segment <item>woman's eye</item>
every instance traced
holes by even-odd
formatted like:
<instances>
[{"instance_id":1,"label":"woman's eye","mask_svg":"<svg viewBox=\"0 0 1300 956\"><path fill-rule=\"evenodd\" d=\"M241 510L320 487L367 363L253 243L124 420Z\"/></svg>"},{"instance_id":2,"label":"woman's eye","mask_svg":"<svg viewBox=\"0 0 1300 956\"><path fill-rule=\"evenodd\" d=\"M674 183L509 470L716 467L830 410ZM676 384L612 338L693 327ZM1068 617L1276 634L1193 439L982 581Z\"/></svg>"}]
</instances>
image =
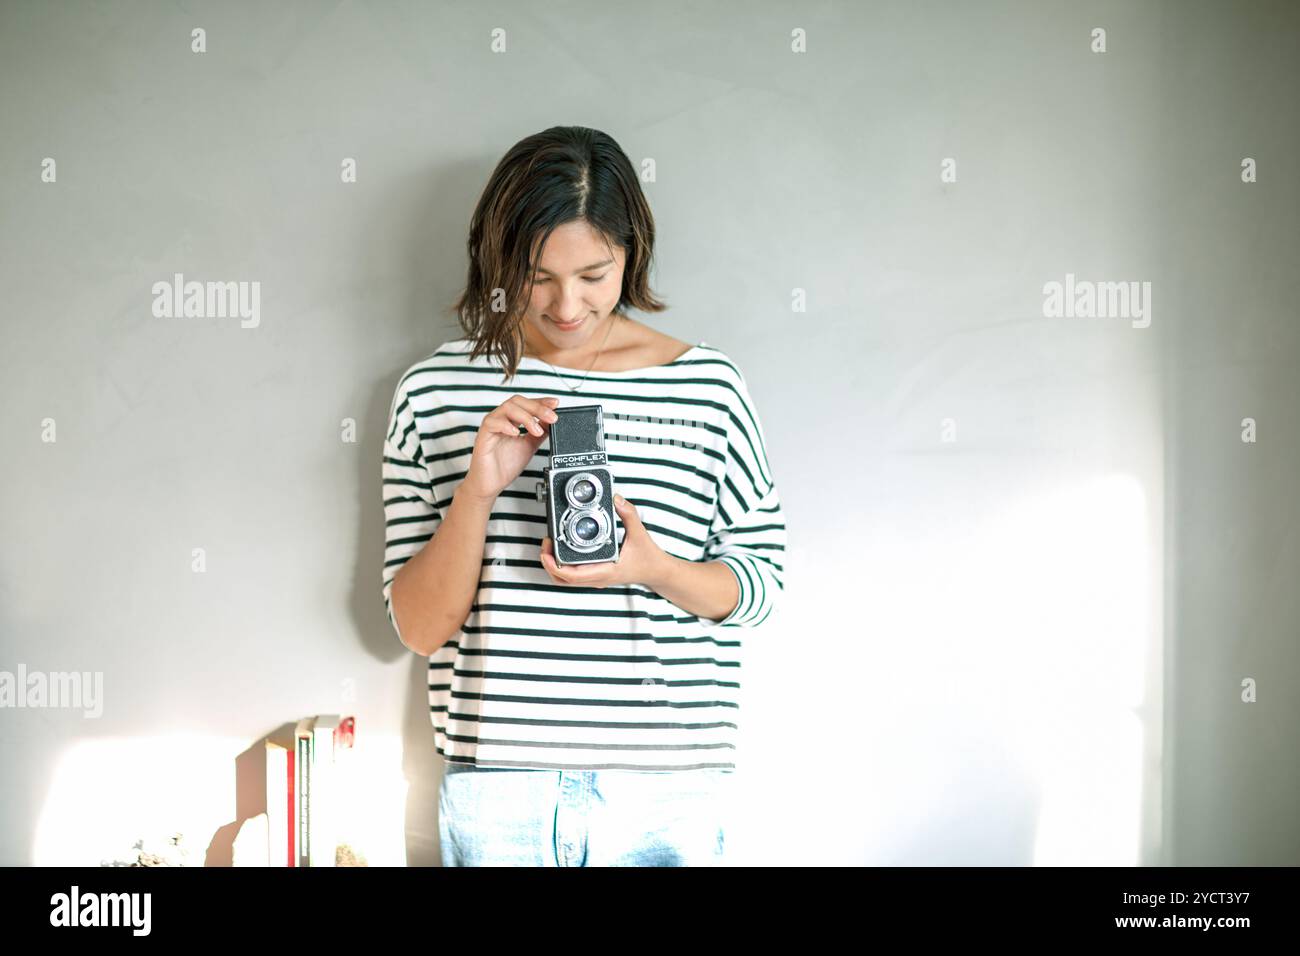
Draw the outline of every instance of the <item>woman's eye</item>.
<instances>
[{"instance_id":1,"label":"woman's eye","mask_svg":"<svg viewBox=\"0 0 1300 956\"><path fill-rule=\"evenodd\" d=\"M597 277L583 277L585 282L592 283L602 281L608 274ZM536 284L541 284L548 281L547 277L538 276L533 279Z\"/></svg>"}]
</instances>

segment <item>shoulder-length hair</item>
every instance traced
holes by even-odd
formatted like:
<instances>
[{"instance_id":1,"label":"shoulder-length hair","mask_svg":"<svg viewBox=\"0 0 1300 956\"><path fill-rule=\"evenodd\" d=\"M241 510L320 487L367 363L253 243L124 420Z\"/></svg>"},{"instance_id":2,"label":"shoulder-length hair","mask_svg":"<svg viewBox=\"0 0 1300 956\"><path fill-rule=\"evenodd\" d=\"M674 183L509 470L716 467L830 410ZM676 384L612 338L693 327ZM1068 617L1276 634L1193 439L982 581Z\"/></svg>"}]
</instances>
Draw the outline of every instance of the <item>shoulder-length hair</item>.
<instances>
[{"instance_id":1,"label":"shoulder-length hair","mask_svg":"<svg viewBox=\"0 0 1300 956\"><path fill-rule=\"evenodd\" d=\"M632 164L615 140L601 131L579 126L556 126L518 141L500 160L481 195L472 218L467 245L469 264L467 286L453 307L466 337L475 343L470 357L491 356L503 367L507 380L514 376L524 349L523 316L531 299L536 256L555 228L570 221L585 221L612 246L618 242L626 253L618 311L631 307L646 312L662 312L667 306L649 291L648 274L654 246L654 220Z\"/></svg>"}]
</instances>

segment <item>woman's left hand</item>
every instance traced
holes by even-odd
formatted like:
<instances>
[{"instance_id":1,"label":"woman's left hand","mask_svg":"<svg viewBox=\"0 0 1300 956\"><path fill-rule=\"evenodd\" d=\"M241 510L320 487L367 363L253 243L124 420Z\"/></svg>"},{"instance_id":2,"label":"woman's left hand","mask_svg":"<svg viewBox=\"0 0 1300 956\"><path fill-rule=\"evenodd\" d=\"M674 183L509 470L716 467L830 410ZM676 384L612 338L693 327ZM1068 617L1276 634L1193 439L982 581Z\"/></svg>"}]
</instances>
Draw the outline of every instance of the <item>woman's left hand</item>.
<instances>
[{"instance_id":1,"label":"woman's left hand","mask_svg":"<svg viewBox=\"0 0 1300 956\"><path fill-rule=\"evenodd\" d=\"M659 570L666 561L667 555L652 539L642 523L634 505L620 496L615 495L615 508L625 530L617 561L560 566L555 563L552 540L548 537L542 539L541 564L555 583L602 588L612 584L640 584L653 588Z\"/></svg>"}]
</instances>

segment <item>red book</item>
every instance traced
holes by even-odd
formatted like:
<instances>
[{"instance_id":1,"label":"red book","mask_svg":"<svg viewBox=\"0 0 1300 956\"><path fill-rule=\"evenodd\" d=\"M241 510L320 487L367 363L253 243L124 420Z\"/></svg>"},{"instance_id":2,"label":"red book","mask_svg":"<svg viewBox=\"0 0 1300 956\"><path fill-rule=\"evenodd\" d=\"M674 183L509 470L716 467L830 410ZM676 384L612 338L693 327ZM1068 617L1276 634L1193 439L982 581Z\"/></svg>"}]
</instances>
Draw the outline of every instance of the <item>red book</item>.
<instances>
[{"instance_id":1,"label":"red book","mask_svg":"<svg viewBox=\"0 0 1300 956\"><path fill-rule=\"evenodd\" d=\"M292 866L294 841L294 782L295 768L294 749L277 739L267 738L265 742L265 804L268 823L268 866Z\"/></svg>"},{"instance_id":2,"label":"red book","mask_svg":"<svg viewBox=\"0 0 1300 956\"><path fill-rule=\"evenodd\" d=\"M287 754L287 802L286 806L287 838L287 860L285 865L291 867L296 866L296 828L294 824L295 818L295 754L291 749Z\"/></svg>"}]
</instances>

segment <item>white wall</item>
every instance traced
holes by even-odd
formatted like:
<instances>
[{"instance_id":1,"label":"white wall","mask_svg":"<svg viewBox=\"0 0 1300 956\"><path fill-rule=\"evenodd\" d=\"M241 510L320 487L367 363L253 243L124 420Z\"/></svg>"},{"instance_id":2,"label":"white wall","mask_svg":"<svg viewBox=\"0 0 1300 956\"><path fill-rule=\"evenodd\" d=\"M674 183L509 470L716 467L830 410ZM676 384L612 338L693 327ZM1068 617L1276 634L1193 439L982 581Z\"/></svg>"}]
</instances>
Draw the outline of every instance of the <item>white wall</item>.
<instances>
[{"instance_id":1,"label":"white wall","mask_svg":"<svg viewBox=\"0 0 1300 956\"><path fill-rule=\"evenodd\" d=\"M650 321L676 337L719 345L742 365L761 413L790 531L788 588L780 614L749 637L737 859L791 864L1300 863L1297 671L1297 474L1296 175L1296 7L1276 3L953 3L916 4L537 4L243 3L193 9L155 4L9 4L0 9L0 269L5 347L0 352L0 670L102 672L103 716L53 708L0 710L0 863L97 862L150 827L186 829L204 847L236 820L234 760L268 732L305 714L353 710L370 756L375 862L435 862L437 774L420 661L399 644L382 612L380 446L396 376L457 332L446 313L464 278L467 221L492 165L519 138L560 122L601 127L658 174L646 187L660 229L655 287L674 307ZM260 321L154 318L151 286L179 272L191 279L260 282ZM1151 321L1045 317L1043 285L1078 280L1151 282ZM359 182L339 182L343 158L357 159ZM1242 157L1258 161L1259 182L1241 182ZM206 28L207 53L190 53L192 28ZM1243 678L1258 679L1258 701L1241 702ZM1244 417L1258 421L1258 442L1240 441ZM1106 28L1107 52L1090 51L1092 28ZM43 158L57 160L57 183L41 182ZM807 31L807 53L790 52L793 29ZM495 27L506 29L507 52L490 52Z\"/></svg>"}]
</instances>

